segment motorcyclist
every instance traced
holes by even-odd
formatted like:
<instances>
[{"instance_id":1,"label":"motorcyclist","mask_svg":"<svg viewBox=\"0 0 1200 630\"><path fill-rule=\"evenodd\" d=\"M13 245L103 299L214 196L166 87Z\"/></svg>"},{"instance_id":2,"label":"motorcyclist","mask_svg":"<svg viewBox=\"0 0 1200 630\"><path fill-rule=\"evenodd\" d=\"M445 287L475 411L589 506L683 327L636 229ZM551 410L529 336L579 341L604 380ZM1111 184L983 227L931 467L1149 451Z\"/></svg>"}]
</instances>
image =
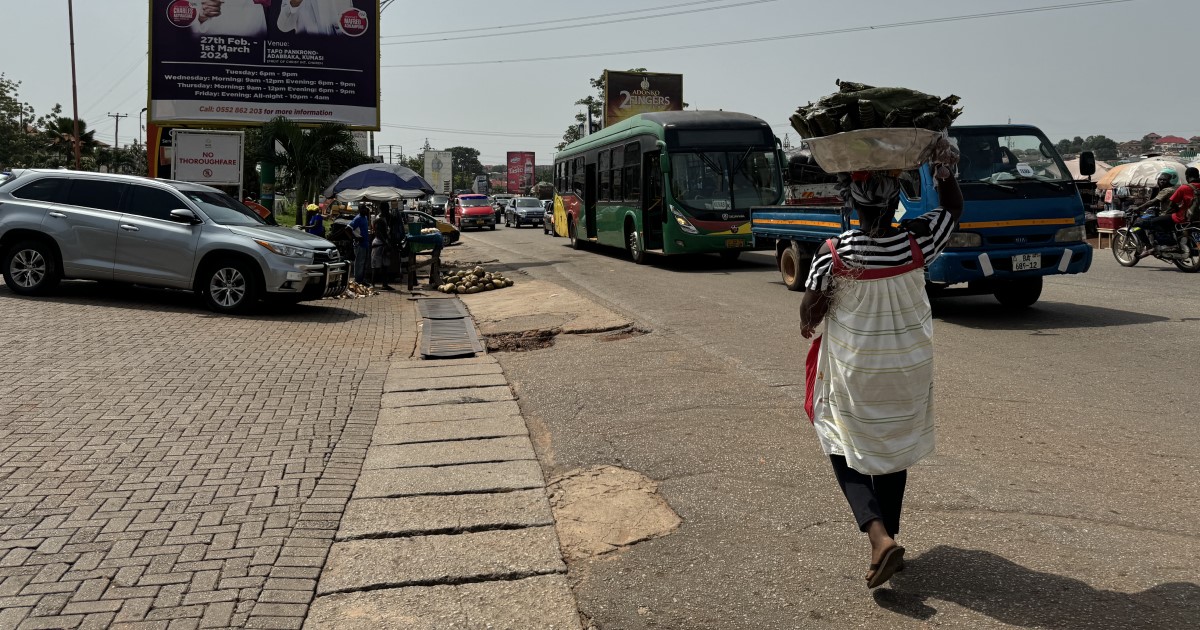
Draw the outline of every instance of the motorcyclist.
<instances>
[{"instance_id":1,"label":"motorcyclist","mask_svg":"<svg viewBox=\"0 0 1200 630\"><path fill-rule=\"evenodd\" d=\"M1155 216L1137 221L1132 231L1148 251L1153 251L1155 247L1154 234L1160 232L1170 233L1174 226L1175 222L1171 215L1171 197L1178 190L1179 178L1177 171L1172 168L1165 168L1160 173L1156 181L1158 192L1149 200L1133 209L1134 214L1138 214L1150 210Z\"/></svg>"}]
</instances>

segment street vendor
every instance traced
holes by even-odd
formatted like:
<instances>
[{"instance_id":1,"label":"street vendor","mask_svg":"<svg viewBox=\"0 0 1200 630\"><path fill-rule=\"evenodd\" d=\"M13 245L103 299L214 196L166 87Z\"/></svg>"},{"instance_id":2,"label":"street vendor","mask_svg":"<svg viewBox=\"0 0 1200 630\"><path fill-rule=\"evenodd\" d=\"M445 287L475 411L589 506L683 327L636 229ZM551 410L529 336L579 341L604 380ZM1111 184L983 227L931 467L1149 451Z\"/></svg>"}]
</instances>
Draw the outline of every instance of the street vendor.
<instances>
[{"instance_id":1,"label":"street vendor","mask_svg":"<svg viewBox=\"0 0 1200 630\"><path fill-rule=\"evenodd\" d=\"M896 543L908 469L934 451L933 354L931 307L925 285L924 268L944 250L964 207L960 187L951 172L956 155L944 149L941 168L936 168L941 208L895 227L892 221L899 203L900 183L894 172L862 172L840 175L842 197L858 214L860 226L826 242L814 257L800 309L802 337L812 339L821 323L825 323L824 333L813 342L806 367L806 410L860 530L869 537L870 558L865 578L869 589L882 585L903 565L904 548Z\"/></svg>"},{"instance_id":2,"label":"street vendor","mask_svg":"<svg viewBox=\"0 0 1200 630\"><path fill-rule=\"evenodd\" d=\"M321 208L316 204L309 203L307 209L306 232L324 238L326 235L326 229L324 223L325 218L321 212Z\"/></svg>"}]
</instances>

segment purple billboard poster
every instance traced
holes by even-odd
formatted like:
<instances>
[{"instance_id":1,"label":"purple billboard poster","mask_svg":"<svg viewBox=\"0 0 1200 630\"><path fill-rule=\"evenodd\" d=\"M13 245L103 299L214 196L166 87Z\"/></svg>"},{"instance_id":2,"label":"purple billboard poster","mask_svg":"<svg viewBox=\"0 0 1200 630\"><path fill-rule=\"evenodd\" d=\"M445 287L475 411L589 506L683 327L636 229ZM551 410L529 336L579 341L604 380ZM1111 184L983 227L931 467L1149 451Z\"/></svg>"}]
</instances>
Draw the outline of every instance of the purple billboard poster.
<instances>
[{"instance_id":1,"label":"purple billboard poster","mask_svg":"<svg viewBox=\"0 0 1200 630\"><path fill-rule=\"evenodd\" d=\"M379 130L379 0L150 0L149 121L164 126L258 124L282 115L303 124L343 123L360 130Z\"/></svg>"}]
</instances>

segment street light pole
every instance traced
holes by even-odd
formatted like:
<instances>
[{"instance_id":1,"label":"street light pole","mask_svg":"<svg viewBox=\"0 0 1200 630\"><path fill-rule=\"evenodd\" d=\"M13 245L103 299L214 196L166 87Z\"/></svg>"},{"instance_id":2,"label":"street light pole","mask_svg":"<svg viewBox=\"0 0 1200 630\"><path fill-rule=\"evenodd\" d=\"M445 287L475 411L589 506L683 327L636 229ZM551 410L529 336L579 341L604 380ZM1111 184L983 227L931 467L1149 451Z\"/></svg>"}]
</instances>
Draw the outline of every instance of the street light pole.
<instances>
[{"instance_id":1,"label":"street light pole","mask_svg":"<svg viewBox=\"0 0 1200 630\"><path fill-rule=\"evenodd\" d=\"M81 143L79 123L78 95L76 73L75 48L73 21L73 0L68 0L69 32L71 67L72 90L73 110L73 127L74 162L76 170L81 170Z\"/></svg>"},{"instance_id":2,"label":"street light pole","mask_svg":"<svg viewBox=\"0 0 1200 630\"><path fill-rule=\"evenodd\" d=\"M139 139L142 145L145 146L145 138L143 133L145 130L143 123L143 117L147 112L149 108L143 107L139 113Z\"/></svg>"}]
</instances>

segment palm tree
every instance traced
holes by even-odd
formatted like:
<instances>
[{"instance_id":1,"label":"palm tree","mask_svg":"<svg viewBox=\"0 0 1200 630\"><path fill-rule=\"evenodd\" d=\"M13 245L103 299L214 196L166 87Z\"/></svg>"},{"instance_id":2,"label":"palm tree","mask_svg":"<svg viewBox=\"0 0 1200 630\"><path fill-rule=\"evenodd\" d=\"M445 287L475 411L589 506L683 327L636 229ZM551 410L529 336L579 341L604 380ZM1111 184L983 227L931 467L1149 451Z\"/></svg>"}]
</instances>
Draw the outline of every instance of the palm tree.
<instances>
[{"instance_id":1,"label":"palm tree","mask_svg":"<svg viewBox=\"0 0 1200 630\"><path fill-rule=\"evenodd\" d=\"M73 161L75 136L74 121L71 117L59 116L53 116L44 121L45 126L43 132L47 142L54 152L65 156L68 163ZM91 156L97 146L97 142L94 137L95 132L86 130L86 121L78 120L81 156Z\"/></svg>"},{"instance_id":2,"label":"palm tree","mask_svg":"<svg viewBox=\"0 0 1200 630\"><path fill-rule=\"evenodd\" d=\"M314 128L305 128L285 117L276 117L265 124L259 136L259 144L255 152L258 158L283 169L282 182L286 187L295 187L297 206L296 219L298 225L303 224L304 218L303 207L313 200L324 185L337 175L347 169L370 161L369 157L360 151L348 126L342 124L326 123Z\"/></svg>"}]
</instances>

